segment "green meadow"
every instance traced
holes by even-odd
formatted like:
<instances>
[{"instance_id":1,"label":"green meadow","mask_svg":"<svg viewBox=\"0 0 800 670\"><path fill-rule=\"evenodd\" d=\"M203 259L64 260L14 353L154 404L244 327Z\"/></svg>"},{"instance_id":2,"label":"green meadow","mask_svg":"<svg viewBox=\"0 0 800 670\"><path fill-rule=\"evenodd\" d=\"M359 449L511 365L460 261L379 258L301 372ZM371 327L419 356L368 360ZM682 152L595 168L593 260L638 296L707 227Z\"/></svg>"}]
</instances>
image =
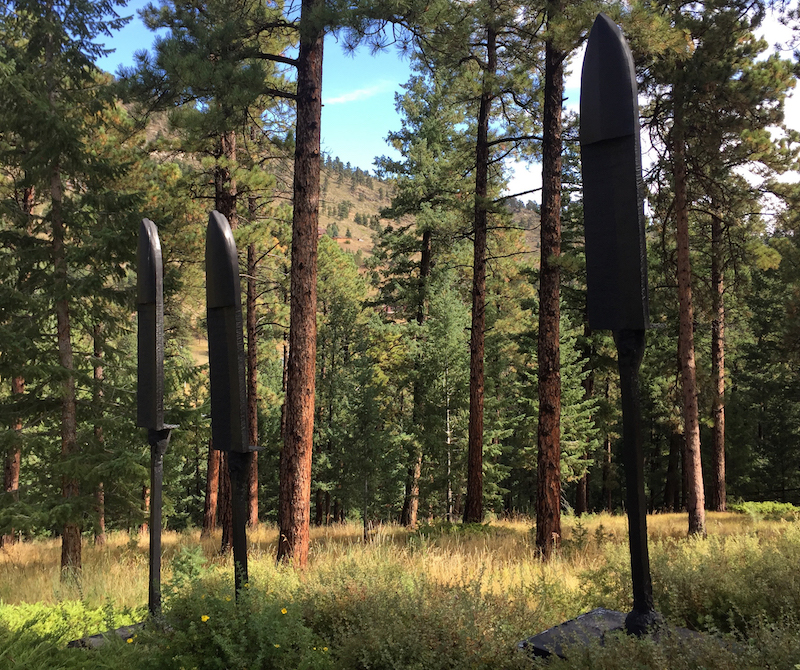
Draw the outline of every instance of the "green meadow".
<instances>
[{"instance_id":1,"label":"green meadow","mask_svg":"<svg viewBox=\"0 0 800 670\"><path fill-rule=\"evenodd\" d=\"M630 610L630 579L625 517L604 514L566 518L560 552L547 564L538 559L530 519L498 520L482 525L421 524L415 532L393 525L376 527L364 542L362 527L351 523L314 529L310 567L302 572L274 562L277 528L262 526L250 533L250 581L238 603L234 599L231 557L218 555L219 537L200 538L199 532L165 533L163 559L164 621L126 638L111 636L103 647L93 650L66 648L70 640L146 619L148 537L114 533L102 548L86 543L82 576L70 584L60 580L58 540L40 540L8 546L0 555L0 668L262 669L319 668L365 669L631 668L787 669L800 668L800 525L792 514L761 507L737 513L709 513L707 538L687 538L685 515L663 514L649 517L650 549L656 606L668 623L706 633L692 642L666 634L657 641L616 636L601 645L572 649L566 660L535 660L516 650L519 641L596 607Z\"/></svg>"}]
</instances>

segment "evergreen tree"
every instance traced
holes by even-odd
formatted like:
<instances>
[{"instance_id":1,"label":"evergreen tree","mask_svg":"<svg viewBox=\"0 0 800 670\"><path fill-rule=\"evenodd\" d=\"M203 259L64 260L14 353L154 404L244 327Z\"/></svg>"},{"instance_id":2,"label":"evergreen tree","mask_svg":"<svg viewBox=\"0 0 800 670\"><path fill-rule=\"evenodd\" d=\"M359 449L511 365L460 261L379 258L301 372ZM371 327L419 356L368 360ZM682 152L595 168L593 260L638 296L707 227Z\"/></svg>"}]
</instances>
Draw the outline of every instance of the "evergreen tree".
<instances>
[{"instance_id":1,"label":"evergreen tree","mask_svg":"<svg viewBox=\"0 0 800 670\"><path fill-rule=\"evenodd\" d=\"M21 279L34 269L49 279L38 287L52 304L56 337L46 345L58 354L50 362L53 378L58 380L57 396L60 404L60 471L62 502L52 512L61 525L62 547L62 575L73 574L81 569L81 545L82 505L80 453L82 449L79 421L79 361L75 361L76 315L80 314L79 299L96 286L86 261L93 256L89 246L101 239L106 246L101 257L107 259L106 268L116 268L118 278L123 264L129 262L134 246L129 235L121 234L113 248L104 234L91 235L98 204L90 195L85 205L79 204L84 191L120 174L121 167L109 160L109 155L94 155L87 141L99 117L113 106L108 81L102 81L93 61L106 51L95 40L98 35L106 35L125 24L114 11L115 2L24 2L3 6L0 17L6 48L3 53L2 90L3 165L11 166L20 179L19 188L40 200L27 211L44 211L44 217L21 216L15 223L22 223L22 236L35 236L37 243L25 247L40 247L41 255L34 265L22 270Z\"/></svg>"}]
</instances>

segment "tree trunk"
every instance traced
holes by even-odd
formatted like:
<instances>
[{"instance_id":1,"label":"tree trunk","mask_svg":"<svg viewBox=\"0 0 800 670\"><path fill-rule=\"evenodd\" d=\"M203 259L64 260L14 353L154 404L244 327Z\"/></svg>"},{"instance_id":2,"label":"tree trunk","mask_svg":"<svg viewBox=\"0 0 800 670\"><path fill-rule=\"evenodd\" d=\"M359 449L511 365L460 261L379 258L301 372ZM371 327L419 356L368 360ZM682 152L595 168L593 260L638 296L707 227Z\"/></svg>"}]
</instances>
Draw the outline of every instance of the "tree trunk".
<instances>
[{"instance_id":1,"label":"tree trunk","mask_svg":"<svg viewBox=\"0 0 800 670\"><path fill-rule=\"evenodd\" d=\"M283 449L281 455L281 476L279 496L280 528L277 555L278 560L291 561L296 568L305 568L308 560L309 541L311 472L315 393L317 274L316 270L319 212L321 105L323 46L323 31L315 23L319 19L314 15L322 5L322 0L303 0L301 11L301 33L297 72L297 115L295 155L290 314L289 353L285 410L286 422Z\"/></svg>"},{"instance_id":2,"label":"tree trunk","mask_svg":"<svg viewBox=\"0 0 800 670\"><path fill-rule=\"evenodd\" d=\"M561 242L561 115L563 92L563 62L566 55L549 40L545 44L544 132L542 150L543 185L541 215L541 247L538 349L538 392L539 404L537 478L537 529L536 542L543 559L548 560L561 538L560 502L561 492L560 447L560 423L561 397L559 329L560 313L560 279L559 262Z\"/></svg>"},{"instance_id":3,"label":"tree trunk","mask_svg":"<svg viewBox=\"0 0 800 670\"><path fill-rule=\"evenodd\" d=\"M150 505L150 489L148 485L144 484L141 489L142 509L144 519L145 519L139 528L139 533L144 534L149 532L149 522L148 524Z\"/></svg>"},{"instance_id":4,"label":"tree trunk","mask_svg":"<svg viewBox=\"0 0 800 670\"><path fill-rule=\"evenodd\" d=\"M416 527L418 518L420 483L422 460L423 456L420 448L418 446L412 450L412 464L408 472L405 488L404 504L401 513L400 524L410 528Z\"/></svg>"},{"instance_id":5,"label":"tree trunk","mask_svg":"<svg viewBox=\"0 0 800 670\"><path fill-rule=\"evenodd\" d=\"M247 382L248 428L250 445L254 447L258 445L258 383L257 357L256 280L256 254L255 243L248 244L247 270L246 311L247 349ZM251 529L258 525L258 471L257 452L251 453L248 477L249 487L249 512L248 525Z\"/></svg>"},{"instance_id":6,"label":"tree trunk","mask_svg":"<svg viewBox=\"0 0 800 670\"><path fill-rule=\"evenodd\" d=\"M215 530L216 526L217 508L219 485L220 463L220 451L213 449L211 443L209 443L209 451L207 463L207 472L203 523L201 533L201 537L207 537Z\"/></svg>"},{"instance_id":7,"label":"tree trunk","mask_svg":"<svg viewBox=\"0 0 800 670\"><path fill-rule=\"evenodd\" d=\"M10 494L14 501L19 501L19 483L21 464L21 449L20 442L22 434L22 421L17 417L13 424L15 442L5 455L4 470L4 490L6 494ZM12 380L12 397L17 401L24 394L25 383L23 378L14 376ZM15 533L13 527L9 534L0 536L0 547L7 546L15 542Z\"/></svg>"},{"instance_id":8,"label":"tree trunk","mask_svg":"<svg viewBox=\"0 0 800 670\"><path fill-rule=\"evenodd\" d=\"M415 527L417 523L421 471L423 456L420 441L420 435L417 434L414 446L410 455L411 464L409 468L406 482L404 502L401 514L400 523L407 527ZM424 230L422 239L419 282L417 304L417 324L423 326L425 319L425 306L427 298L427 290L431 267L431 230ZM413 391L414 395L413 404L413 422L416 430L422 427L422 389L419 382L415 381Z\"/></svg>"},{"instance_id":9,"label":"tree trunk","mask_svg":"<svg viewBox=\"0 0 800 670\"><path fill-rule=\"evenodd\" d=\"M68 294L65 246L65 234L62 205L63 195L60 168L57 163L51 168L50 181L52 240L52 249L55 273L55 284L58 358L64 375L61 387L61 454L63 462L70 460L80 451L77 441L76 397ZM81 532L73 512L68 512L68 520L64 525L62 533L61 565L62 577L74 577L81 568ZM74 477L64 476L62 480L62 496L68 501L79 496L79 483Z\"/></svg>"},{"instance_id":10,"label":"tree trunk","mask_svg":"<svg viewBox=\"0 0 800 670\"><path fill-rule=\"evenodd\" d=\"M318 527L324 525L325 521L325 491L319 488L316 490L315 501L315 516L314 525Z\"/></svg>"},{"instance_id":11,"label":"tree trunk","mask_svg":"<svg viewBox=\"0 0 800 670\"><path fill-rule=\"evenodd\" d=\"M702 474L695 357L693 333L693 311L689 241L686 168L685 161L685 135L683 109L684 103L682 85L678 82L674 87L674 119L672 132L673 174L675 193L678 292L680 314L679 347L683 402L684 434L686 445L688 488L687 492L688 530L690 535L705 535L704 492Z\"/></svg>"},{"instance_id":12,"label":"tree trunk","mask_svg":"<svg viewBox=\"0 0 800 670\"><path fill-rule=\"evenodd\" d=\"M464 523L480 523L483 518L483 457L485 308L486 292L486 258L488 215L488 176L490 152L488 136L491 107L494 97L492 86L497 67L496 31L490 24L487 28L487 67L483 75L483 89L479 106L476 148L476 168L473 273L470 355L470 369L467 480Z\"/></svg>"},{"instance_id":13,"label":"tree trunk","mask_svg":"<svg viewBox=\"0 0 800 670\"><path fill-rule=\"evenodd\" d=\"M712 310L713 315L711 351L712 365L712 386L713 390L712 413L713 424L712 439L711 497L710 506L712 510L721 512L726 510L725 441L725 318L724 295L724 276L722 252L722 244L723 228L721 219L715 212L712 216L712 257L711 276Z\"/></svg>"},{"instance_id":14,"label":"tree trunk","mask_svg":"<svg viewBox=\"0 0 800 670\"><path fill-rule=\"evenodd\" d=\"M228 462L228 456L227 452L220 452L219 475L218 523L222 531L221 535L220 554L226 554L232 549L233 537L232 489Z\"/></svg>"},{"instance_id":15,"label":"tree trunk","mask_svg":"<svg viewBox=\"0 0 800 670\"><path fill-rule=\"evenodd\" d=\"M238 225L237 204L238 189L233 169L237 160L236 135L234 131L226 131L220 137L220 150L224 163L217 165L214 172L215 184L215 208L227 218L232 230L235 230Z\"/></svg>"},{"instance_id":16,"label":"tree trunk","mask_svg":"<svg viewBox=\"0 0 800 670\"><path fill-rule=\"evenodd\" d=\"M104 372L102 363L103 355L103 325L97 322L93 327L94 355L93 377L94 381L93 398L95 411L102 415L102 409L103 389L102 385ZM105 522L105 503L103 482L99 482L95 493L97 520L94 537L95 546L104 546L106 541ZM94 433L98 446L102 447L104 443L103 429L101 425L95 424Z\"/></svg>"},{"instance_id":17,"label":"tree trunk","mask_svg":"<svg viewBox=\"0 0 800 670\"><path fill-rule=\"evenodd\" d=\"M6 451L4 461L4 491L11 496L14 501L19 501L19 482L21 466L21 445L23 424L21 418L17 417L13 420L12 428L15 440L11 447ZM34 205L35 192L34 187L28 186L23 189L21 196L21 210L27 216L29 222ZM13 401L21 401L25 391L25 382L23 376L13 376L11 380L11 388ZM0 535L0 548L12 544L17 541L13 527L8 535ZM27 225L26 230L30 235L30 229Z\"/></svg>"},{"instance_id":18,"label":"tree trunk","mask_svg":"<svg viewBox=\"0 0 800 670\"><path fill-rule=\"evenodd\" d=\"M580 516L588 512L588 470L577 482L576 500L575 511L576 516ZM588 460L588 454L584 457Z\"/></svg>"},{"instance_id":19,"label":"tree trunk","mask_svg":"<svg viewBox=\"0 0 800 670\"><path fill-rule=\"evenodd\" d=\"M669 436L669 446L668 467L664 491L664 510L668 512L676 512L680 511L680 479L679 466L683 444L682 435L675 431L672 431Z\"/></svg>"}]
</instances>

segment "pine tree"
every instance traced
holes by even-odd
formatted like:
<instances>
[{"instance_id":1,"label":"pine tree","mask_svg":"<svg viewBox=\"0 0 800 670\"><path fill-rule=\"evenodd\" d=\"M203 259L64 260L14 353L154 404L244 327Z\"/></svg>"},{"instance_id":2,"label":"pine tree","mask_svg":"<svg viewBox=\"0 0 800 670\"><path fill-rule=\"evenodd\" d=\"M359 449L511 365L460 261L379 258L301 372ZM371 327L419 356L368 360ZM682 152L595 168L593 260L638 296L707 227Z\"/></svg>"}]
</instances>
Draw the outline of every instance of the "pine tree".
<instances>
[{"instance_id":1,"label":"pine tree","mask_svg":"<svg viewBox=\"0 0 800 670\"><path fill-rule=\"evenodd\" d=\"M88 224L73 207L77 185L89 183L98 175L108 175L111 167L107 161L91 156L85 143L96 117L111 106L108 83L101 80L93 61L105 51L94 39L101 34L107 35L125 23L114 11L115 2L82 2L23 2L3 7L0 19L8 47L3 54L3 106L4 164L13 166L22 179L22 186L41 197L46 209L45 224L38 233L48 242L46 258L52 283L51 297L55 315L58 391L60 409L62 503L57 513L62 524L62 575L76 574L81 569L81 548L80 471L76 464L81 447L78 437L78 389L76 385L77 367L73 351L75 337L74 320L78 287L74 264L83 259L72 250L80 247L81 227Z\"/></svg>"}]
</instances>

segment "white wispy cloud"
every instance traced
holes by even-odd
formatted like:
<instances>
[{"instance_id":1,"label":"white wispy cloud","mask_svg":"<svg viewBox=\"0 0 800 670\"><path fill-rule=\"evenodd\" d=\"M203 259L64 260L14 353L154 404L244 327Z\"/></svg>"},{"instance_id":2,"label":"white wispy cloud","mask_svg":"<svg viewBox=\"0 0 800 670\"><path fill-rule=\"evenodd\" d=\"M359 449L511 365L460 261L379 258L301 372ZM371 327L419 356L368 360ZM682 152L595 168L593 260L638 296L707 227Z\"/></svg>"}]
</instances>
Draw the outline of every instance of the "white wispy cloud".
<instances>
[{"instance_id":1,"label":"white wispy cloud","mask_svg":"<svg viewBox=\"0 0 800 670\"><path fill-rule=\"evenodd\" d=\"M358 89L323 99L323 104L328 105L335 105L361 101L375 96L391 89L394 84L390 81L381 81L371 86Z\"/></svg>"}]
</instances>

